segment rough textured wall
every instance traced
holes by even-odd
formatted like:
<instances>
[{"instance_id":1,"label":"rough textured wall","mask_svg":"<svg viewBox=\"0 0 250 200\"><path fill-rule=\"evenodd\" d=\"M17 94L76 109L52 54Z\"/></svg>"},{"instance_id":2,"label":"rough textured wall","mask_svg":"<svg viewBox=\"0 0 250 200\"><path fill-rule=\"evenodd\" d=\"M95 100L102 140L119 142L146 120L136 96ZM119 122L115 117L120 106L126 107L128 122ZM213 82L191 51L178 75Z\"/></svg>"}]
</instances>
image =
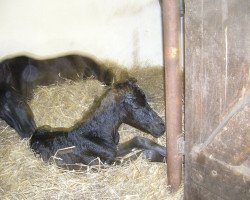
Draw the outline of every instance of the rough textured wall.
<instances>
[{"instance_id":1,"label":"rough textured wall","mask_svg":"<svg viewBox=\"0 0 250 200\"><path fill-rule=\"evenodd\" d=\"M107 0L103 1L97 0L76 0L72 1L64 0L28 0L16 1L2 0L0 3L0 30L1 34L0 41L0 58L10 54L19 53L25 51L40 56L54 55L62 52L75 51L79 51L86 54L94 55L101 59L109 59L125 66L138 65L151 65L162 64L162 48L161 17L160 6L158 0Z\"/></svg>"}]
</instances>

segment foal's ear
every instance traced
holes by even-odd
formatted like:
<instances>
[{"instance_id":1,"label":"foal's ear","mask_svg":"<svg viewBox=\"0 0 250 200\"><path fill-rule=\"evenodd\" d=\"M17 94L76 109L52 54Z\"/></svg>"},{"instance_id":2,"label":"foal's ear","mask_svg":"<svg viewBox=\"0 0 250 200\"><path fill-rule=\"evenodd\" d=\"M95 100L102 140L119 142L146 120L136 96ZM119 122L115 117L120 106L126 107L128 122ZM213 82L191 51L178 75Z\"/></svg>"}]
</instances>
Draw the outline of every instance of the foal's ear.
<instances>
[{"instance_id":1,"label":"foal's ear","mask_svg":"<svg viewBox=\"0 0 250 200\"><path fill-rule=\"evenodd\" d=\"M124 86L133 86L137 81L138 80L133 77L131 77L127 79L123 82Z\"/></svg>"},{"instance_id":2,"label":"foal's ear","mask_svg":"<svg viewBox=\"0 0 250 200\"><path fill-rule=\"evenodd\" d=\"M133 77L131 77L126 80L129 84L135 84L137 81L137 79Z\"/></svg>"},{"instance_id":3,"label":"foal's ear","mask_svg":"<svg viewBox=\"0 0 250 200\"><path fill-rule=\"evenodd\" d=\"M129 78L121 82L118 82L114 84L115 88L121 88L119 89L124 88L125 88L125 87L134 85L137 81L136 79L131 77L132 78Z\"/></svg>"}]
</instances>

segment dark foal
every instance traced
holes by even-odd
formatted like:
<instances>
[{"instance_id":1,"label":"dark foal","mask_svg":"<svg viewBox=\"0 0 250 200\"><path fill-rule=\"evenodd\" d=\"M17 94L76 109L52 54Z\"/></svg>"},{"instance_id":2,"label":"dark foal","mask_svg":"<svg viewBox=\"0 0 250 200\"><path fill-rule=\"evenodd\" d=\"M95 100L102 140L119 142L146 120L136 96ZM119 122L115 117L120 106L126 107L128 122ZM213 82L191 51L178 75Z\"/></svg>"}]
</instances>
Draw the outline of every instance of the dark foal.
<instances>
[{"instance_id":1,"label":"dark foal","mask_svg":"<svg viewBox=\"0 0 250 200\"><path fill-rule=\"evenodd\" d=\"M61 57L44 60L39 60L24 56L14 57L0 62L0 118L6 121L9 125L15 129L22 138L30 137L34 131L36 127L31 110L26 101L32 97L34 88L38 85L47 85L63 81L66 79L70 79L74 80L79 79L83 79L89 77L93 77L106 84L110 85L114 77L110 70L106 69L91 58L75 55L67 55Z\"/></svg>"},{"instance_id":2,"label":"dark foal","mask_svg":"<svg viewBox=\"0 0 250 200\"><path fill-rule=\"evenodd\" d=\"M155 137L163 136L165 130L165 126L163 120L158 115L148 104L145 96L143 92L131 79L122 83L118 83L108 90L93 108L88 116L81 123L70 130L62 129L39 128L33 135L30 141L31 148L38 154L40 154L43 160L47 161L51 158L56 158L58 166L73 166L78 163L90 165L96 164L95 160L98 156L102 162L110 164L116 160L116 157L123 156L130 152L135 148L145 150L145 156L153 161L162 161L166 153L165 147L159 145L148 139L141 137L136 137L129 141L119 145L119 136L118 129L123 122L148 133Z\"/></svg>"}]
</instances>

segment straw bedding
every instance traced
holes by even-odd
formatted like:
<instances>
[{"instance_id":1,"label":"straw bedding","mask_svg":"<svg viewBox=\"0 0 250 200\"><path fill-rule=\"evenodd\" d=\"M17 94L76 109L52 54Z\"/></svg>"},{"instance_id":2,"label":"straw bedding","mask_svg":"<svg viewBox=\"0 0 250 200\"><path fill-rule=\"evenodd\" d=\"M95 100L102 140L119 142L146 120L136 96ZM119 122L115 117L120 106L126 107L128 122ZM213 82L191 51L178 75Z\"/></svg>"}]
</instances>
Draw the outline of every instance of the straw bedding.
<instances>
[{"instance_id":1,"label":"straw bedding","mask_svg":"<svg viewBox=\"0 0 250 200\"><path fill-rule=\"evenodd\" d=\"M28 140L20 140L17 134L5 122L0 120L0 199L82 199L86 200L101 199L125 199L123 200L155 199L159 200L164 199L178 200L183 198L183 186L177 193L171 194L167 187L166 172L166 164L162 163L151 163L144 160L139 156L137 160L133 161L129 161L122 166L107 166L94 172L93 170L81 171L69 171L58 168L55 164L48 164L43 162L39 157L35 156L28 146ZM107 89L97 81L91 80L73 82L67 80L63 85L53 85L46 87L40 87L36 89L35 94L30 104L35 116L35 120L38 126L45 125L49 125L53 127L69 127L81 119L84 114L92 104L94 99L98 97ZM164 118L164 109L163 86L162 69L158 67L152 67L148 68L133 68L127 72L138 79L138 83L144 90L151 106ZM119 131L121 136L121 142L129 139L136 135L142 135L153 139L153 138L127 125L122 125ZM154 140L163 145L165 144L165 137ZM115 67L117 76L121 78L121 70Z\"/></svg>"}]
</instances>

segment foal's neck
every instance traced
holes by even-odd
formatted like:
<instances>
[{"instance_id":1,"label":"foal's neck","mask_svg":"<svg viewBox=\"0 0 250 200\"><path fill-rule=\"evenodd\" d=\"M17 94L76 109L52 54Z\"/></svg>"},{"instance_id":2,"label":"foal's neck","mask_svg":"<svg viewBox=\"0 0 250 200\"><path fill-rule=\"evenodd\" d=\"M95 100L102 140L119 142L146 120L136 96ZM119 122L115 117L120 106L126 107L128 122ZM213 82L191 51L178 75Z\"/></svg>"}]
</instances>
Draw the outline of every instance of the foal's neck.
<instances>
[{"instance_id":1,"label":"foal's neck","mask_svg":"<svg viewBox=\"0 0 250 200\"><path fill-rule=\"evenodd\" d=\"M119 126L120 126L122 122L121 107L120 102L116 100L115 95L112 91L109 91L99 103L97 106L88 117L79 127L71 132L80 133L83 135L87 134L91 134L100 137L105 137L114 136L114 134L117 134Z\"/></svg>"},{"instance_id":2,"label":"foal's neck","mask_svg":"<svg viewBox=\"0 0 250 200\"><path fill-rule=\"evenodd\" d=\"M108 129L110 126L110 129L118 128L119 127L121 123L120 110L121 110L120 103L115 100L115 97L112 93L102 100L100 106L95 110L93 114L90 118L89 123L91 123L94 127L96 122L100 128L105 129L103 128Z\"/></svg>"}]
</instances>

